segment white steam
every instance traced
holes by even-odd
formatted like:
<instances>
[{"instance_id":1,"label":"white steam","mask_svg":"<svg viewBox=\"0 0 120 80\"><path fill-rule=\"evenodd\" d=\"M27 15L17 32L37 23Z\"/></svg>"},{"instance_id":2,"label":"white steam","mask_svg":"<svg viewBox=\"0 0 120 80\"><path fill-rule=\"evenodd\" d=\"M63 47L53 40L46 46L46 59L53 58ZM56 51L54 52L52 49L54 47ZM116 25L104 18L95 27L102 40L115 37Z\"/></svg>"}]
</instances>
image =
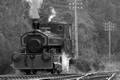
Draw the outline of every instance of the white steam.
<instances>
[{"instance_id":1,"label":"white steam","mask_svg":"<svg viewBox=\"0 0 120 80\"><path fill-rule=\"evenodd\" d=\"M52 7L50 7L51 11L51 15L49 16L48 21L49 22L56 16L56 12L54 8Z\"/></svg>"},{"instance_id":2,"label":"white steam","mask_svg":"<svg viewBox=\"0 0 120 80\"><path fill-rule=\"evenodd\" d=\"M43 0L26 0L24 1L29 2L30 9L29 12L29 16L32 18L40 18L38 9L40 9L43 2Z\"/></svg>"},{"instance_id":3,"label":"white steam","mask_svg":"<svg viewBox=\"0 0 120 80\"><path fill-rule=\"evenodd\" d=\"M65 53L64 51L62 54L62 70L65 72L69 72L69 61L70 59Z\"/></svg>"}]
</instances>

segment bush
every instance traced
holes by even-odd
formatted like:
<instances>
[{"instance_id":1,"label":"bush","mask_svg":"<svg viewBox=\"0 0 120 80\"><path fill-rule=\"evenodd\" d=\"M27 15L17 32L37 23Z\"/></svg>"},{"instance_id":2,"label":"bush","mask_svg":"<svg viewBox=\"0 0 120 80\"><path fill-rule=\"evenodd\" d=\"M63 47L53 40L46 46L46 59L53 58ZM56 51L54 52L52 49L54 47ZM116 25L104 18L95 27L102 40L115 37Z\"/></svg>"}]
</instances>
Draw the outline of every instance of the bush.
<instances>
[{"instance_id":1,"label":"bush","mask_svg":"<svg viewBox=\"0 0 120 80\"><path fill-rule=\"evenodd\" d=\"M21 1L23 0L2 0L0 6L1 6L0 9L0 15L4 14L4 16L0 17L0 30L1 28L0 33L0 75L6 74L10 74L11 70L13 70L13 68L9 65L13 62L10 59L12 53L17 52L19 51L17 50L19 50L21 46L20 45L20 38L21 34L22 34L32 29L30 26L28 17L28 6L25 4L28 4Z\"/></svg>"},{"instance_id":2,"label":"bush","mask_svg":"<svg viewBox=\"0 0 120 80\"><path fill-rule=\"evenodd\" d=\"M79 70L83 72L87 72L91 71L90 64L89 62L84 59L79 58L79 60L78 58L75 62L75 67Z\"/></svg>"},{"instance_id":3,"label":"bush","mask_svg":"<svg viewBox=\"0 0 120 80\"><path fill-rule=\"evenodd\" d=\"M74 61L74 65L78 70L86 73L92 71L104 70L105 67L102 63L98 58L87 59L82 56L83 57L80 57Z\"/></svg>"},{"instance_id":4,"label":"bush","mask_svg":"<svg viewBox=\"0 0 120 80\"><path fill-rule=\"evenodd\" d=\"M6 62L2 63L4 62L0 63L0 75L11 74L11 72L13 69L10 65L10 63Z\"/></svg>"}]
</instances>

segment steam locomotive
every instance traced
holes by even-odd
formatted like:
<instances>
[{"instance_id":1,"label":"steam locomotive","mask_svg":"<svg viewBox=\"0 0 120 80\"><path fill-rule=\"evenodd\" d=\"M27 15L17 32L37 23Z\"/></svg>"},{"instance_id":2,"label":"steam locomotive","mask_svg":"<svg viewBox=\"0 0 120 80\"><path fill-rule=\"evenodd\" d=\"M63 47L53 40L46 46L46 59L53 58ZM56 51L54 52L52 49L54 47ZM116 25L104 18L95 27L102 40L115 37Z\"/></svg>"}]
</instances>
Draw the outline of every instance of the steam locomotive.
<instances>
[{"instance_id":1,"label":"steam locomotive","mask_svg":"<svg viewBox=\"0 0 120 80\"><path fill-rule=\"evenodd\" d=\"M62 57L61 57L63 50L66 53L71 53L72 51L71 33L70 32L71 29L70 24L68 24L60 22L55 22L41 23L40 24L38 20L34 20L32 23L33 30L22 35L20 39L20 42L22 46L23 47L19 53L14 53L11 57L11 58L13 62L13 68L22 71L20 72L25 72L27 74L36 74L38 70L39 71L45 71L49 72L53 74L58 73L59 75L62 71Z\"/></svg>"}]
</instances>

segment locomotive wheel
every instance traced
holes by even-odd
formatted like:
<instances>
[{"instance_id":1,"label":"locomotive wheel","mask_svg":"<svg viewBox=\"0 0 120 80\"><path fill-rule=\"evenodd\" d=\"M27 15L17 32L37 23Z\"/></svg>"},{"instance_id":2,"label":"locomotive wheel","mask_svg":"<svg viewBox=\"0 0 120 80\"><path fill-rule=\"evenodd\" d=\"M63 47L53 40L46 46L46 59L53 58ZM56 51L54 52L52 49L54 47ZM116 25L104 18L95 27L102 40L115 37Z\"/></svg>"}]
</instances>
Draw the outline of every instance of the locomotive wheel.
<instances>
[{"instance_id":1,"label":"locomotive wheel","mask_svg":"<svg viewBox=\"0 0 120 80\"><path fill-rule=\"evenodd\" d=\"M56 72L56 70L54 68L52 71L51 69L51 74L55 74Z\"/></svg>"},{"instance_id":2,"label":"locomotive wheel","mask_svg":"<svg viewBox=\"0 0 120 80\"><path fill-rule=\"evenodd\" d=\"M57 74L60 74L61 72L62 71L57 71Z\"/></svg>"},{"instance_id":3,"label":"locomotive wheel","mask_svg":"<svg viewBox=\"0 0 120 80\"><path fill-rule=\"evenodd\" d=\"M33 74L37 74L37 71L33 70L32 73Z\"/></svg>"},{"instance_id":4,"label":"locomotive wheel","mask_svg":"<svg viewBox=\"0 0 120 80\"><path fill-rule=\"evenodd\" d=\"M31 71L29 70L25 70L26 75L30 75L31 73Z\"/></svg>"},{"instance_id":5,"label":"locomotive wheel","mask_svg":"<svg viewBox=\"0 0 120 80\"><path fill-rule=\"evenodd\" d=\"M57 71L57 74L61 74L62 70L63 69L60 70L59 68Z\"/></svg>"}]
</instances>

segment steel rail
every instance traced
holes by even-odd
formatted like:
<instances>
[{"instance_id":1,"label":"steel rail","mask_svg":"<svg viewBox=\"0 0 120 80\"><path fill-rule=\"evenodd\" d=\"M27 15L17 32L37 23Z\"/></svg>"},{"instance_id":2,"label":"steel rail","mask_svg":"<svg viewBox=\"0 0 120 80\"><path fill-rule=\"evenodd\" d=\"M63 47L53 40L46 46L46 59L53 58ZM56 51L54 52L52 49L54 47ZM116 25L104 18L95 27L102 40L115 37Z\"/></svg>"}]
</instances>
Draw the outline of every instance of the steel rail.
<instances>
[{"instance_id":1,"label":"steel rail","mask_svg":"<svg viewBox=\"0 0 120 80\"><path fill-rule=\"evenodd\" d=\"M45 80L68 80L66 79L70 80L74 80L72 79L79 80L83 80L81 79L88 80L98 80L102 78L102 80L112 80L115 76L116 74L120 73L120 71L114 71L112 72L97 72L85 74L50 74L36 75L0 75L0 80L29 80L27 79L31 80L29 79L36 80L34 79Z\"/></svg>"},{"instance_id":2,"label":"steel rail","mask_svg":"<svg viewBox=\"0 0 120 80\"><path fill-rule=\"evenodd\" d=\"M80 75L79 76L81 75L79 74L53 74L55 75L49 74L45 74L47 75L0 75L0 80L15 80L22 79L20 80L27 79L38 79L43 80L48 79L52 80L50 79L54 80L53 79L55 80L56 78L57 80L60 79L65 79L65 77L72 77Z\"/></svg>"}]
</instances>

